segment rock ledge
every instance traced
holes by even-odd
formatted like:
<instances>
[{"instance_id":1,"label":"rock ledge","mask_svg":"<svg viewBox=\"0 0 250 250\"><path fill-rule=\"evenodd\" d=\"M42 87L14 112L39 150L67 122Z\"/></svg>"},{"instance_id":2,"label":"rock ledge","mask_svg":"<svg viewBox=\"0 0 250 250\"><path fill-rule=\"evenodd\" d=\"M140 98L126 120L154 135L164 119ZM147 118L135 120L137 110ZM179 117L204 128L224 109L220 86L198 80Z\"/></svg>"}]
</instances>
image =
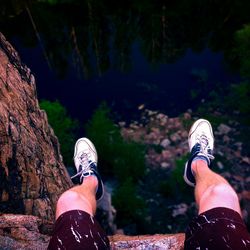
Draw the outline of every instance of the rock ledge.
<instances>
[{"instance_id":1,"label":"rock ledge","mask_svg":"<svg viewBox=\"0 0 250 250\"><path fill-rule=\"evenodd\" d=\"M158 249L168 249L177 250L184 249L184 236L183 232L178 234L168 234L144 235L134 236L116 235L109 237L110 239L111 245L111 249L127 249L140 250L145 249L149 250Z\"/></svg>"},{"instance_id":2,"label":"rock ledge","mask_svg":"<svg viewBox=\"0 0 250 250\"><path fill-rule=\"evenodd\" d=\"M43 221L36 216L28 215L2 214L0 217L0 249L7 250L28 250L39 249L46 250L49 242L50 236L41 233L40 229ZM144 249L151 250L155 249L160 250L170 249L175 250L179 250L183 249L184 243L184 234L180 233L181 234L170 234L162 235L164 234L148 235L133 236L119 235L109 236L111 247L112 250L121 249L128 249L139 250Z\"/></svg>"}]
</instances>

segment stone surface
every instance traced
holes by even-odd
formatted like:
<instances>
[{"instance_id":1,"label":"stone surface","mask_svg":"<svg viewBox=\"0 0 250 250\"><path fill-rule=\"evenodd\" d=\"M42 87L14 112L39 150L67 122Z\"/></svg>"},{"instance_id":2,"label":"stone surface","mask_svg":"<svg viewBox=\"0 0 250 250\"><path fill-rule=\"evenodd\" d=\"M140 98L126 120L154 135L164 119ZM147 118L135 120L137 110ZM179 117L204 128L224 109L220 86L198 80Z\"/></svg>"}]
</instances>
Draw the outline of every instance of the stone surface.
<instances>
[{"instance_id":1,"label":"stone surface","mask_svg":"<svg viewBox=\"0 0 250 250\"><path fill-rule=\"evenodd\" d=\"M110 236L111 245L111 249L115 250L118 249L127 249L140 250L144 249L151 250L166 250L164 249L179 250L184 249L184 234L170 234L168 235L149 235L133 236L115 235L111 237Z\"/></svg>"},{"instance_id":2,"label":"stone surface","mask_svg":"<svg viewBox=\"0 0 250 250\"><path fill-rule=\"evenodd\" d=\"M0 249L7 250L32 250L36 249L43 250L47 249L50 237L41 233L39 230L42 224L42 220L35 216L25 215L5 214L0 215ZM109 236L111 247L112 250L121 249L131 249L136 250L145 249L149 250L151 249L164 250L166 249L179 250L183 249L184 238L184 234L168 234L166 235L151 235L131 236L119 235Z\"/></svg>"},{"instance_id":3,"label":"stone surface","mask_svg":"<svg viewBox=\"0 0 250 250\"><path fill-rule=\"evenodd\" d=\"M0 249L16 249L20 250L25 249L29 250L30 249L34 250L35 249L46 249L48 245L49 240L49 236L40 233L38 228L42 225L42 220L35 216L27 215L3 214L0 217Z\"/></svg>"},{"instance_id":4,"label":"stone surface","mask_svg":"<svg viewBox=\"0 0 250 250\"><path fill-rule=\"evenodd\" d=\"M182 119L177 117L175 118L170 118L166 115L161 113L155 112L146 109L142 115L143 125L137 122L131 123L128 127L122 126L121 129L121 133L124 139L133 141L141 143L147 145L148 150L146 156L146 160L148 165L156 167L161 165L164 169L174 165L177 158L181 156L186 154L189 150L187 141L188 133L185 129L183 124L191 121L191 116L189 113L185 113ZM156 147L159 150L155 150Z\"/></svg>"},{"instance_id":5,"label":"stone surface","mask_svg":"<svg viewBox=\"0 0 250 250\"><path fill-rule=\"evenodd\" d=\"M55 205L59 195L66 189L71 186L70 178L63 163L60 153L58 140L48 122L45 111L40 110L37 98L35 82L34 77L26 66L22 64L17 53L10 44L6 41L4 36L0 32L0 145L1 149L0 154L0 212L5 213L21 213L25 214L36 215L44 221L50 222L54 220Z\"/></svg>"}]
</instances>

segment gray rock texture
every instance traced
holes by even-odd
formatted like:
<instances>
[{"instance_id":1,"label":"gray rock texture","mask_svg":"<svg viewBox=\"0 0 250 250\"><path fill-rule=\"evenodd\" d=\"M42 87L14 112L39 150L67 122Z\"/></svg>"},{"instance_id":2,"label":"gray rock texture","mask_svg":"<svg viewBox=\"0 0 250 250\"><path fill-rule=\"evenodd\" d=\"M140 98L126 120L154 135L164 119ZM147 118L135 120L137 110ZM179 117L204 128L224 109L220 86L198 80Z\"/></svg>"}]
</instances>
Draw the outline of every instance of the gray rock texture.
<instances>
[{"instance_id":1,"label":"gray rock texture","mask_svg":"<svg viewBox=\"0 0 250 250\"><path fill-rule=\"evenodd\" d=\"M39 228L42 224L42 220L35 216L29 215L4 214L0 216L0 249L22 250L41 249L46 249L48 245L49 240L49 236L40 233Z\"/></svg>"},{"instance_id":2,"label":"gray rock texture","mask_svg":"<svg viewBox=\"0 0 250 250\"><path fill-rule=\"evenodd\" d=\"M5 213L19 213L37 216L45 222L52 223L54 219L55 209L55 205L59 195L65 190L71 186L70 178L62 161L59 149L59 144L57 138L48 123L46 113L39 108L34 77L26 66L22 64L18 55L14 49L6 40L4 36L0 33L0 212Z\"/></svg>"}]
</instances>

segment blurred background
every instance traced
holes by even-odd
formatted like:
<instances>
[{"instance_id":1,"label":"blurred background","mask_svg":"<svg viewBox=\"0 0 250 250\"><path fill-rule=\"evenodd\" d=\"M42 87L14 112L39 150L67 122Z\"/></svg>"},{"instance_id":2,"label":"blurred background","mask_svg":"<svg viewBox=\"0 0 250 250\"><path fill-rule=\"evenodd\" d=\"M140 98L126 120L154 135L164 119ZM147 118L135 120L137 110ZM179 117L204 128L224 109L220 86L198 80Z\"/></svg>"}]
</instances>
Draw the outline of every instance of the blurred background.
<instances>
[{"instance_id":1,"label":"blurred background","mask_svg":"<svg viewBox=\"0 0 250 250\"><path fill-rule=\"evenodd\" d=\"M71 175L74 171L72 159L74 142L80 136L88 136L95 143L99 155L101 171L112 195L113 204L116 211L115 224L127 234L152 233L165 233L183 231L187 222L196 211L192 198L192 191L185 186L182 180L182 169L187 157L188 146L182 143L194 118L202 116L209 119L216 128L225 123L231 127L231 132L240 130L243 134L235 133L231 135L244 145L242 155L247 158L249 154L250 72L250 2L246 0L206 0L202 1L192 0L168 1L139 0L129 1L94 0L0 0L0 30L17 50L23 63L29 67L35 76L37 88L37 95L42 109L46 110L49 121L59 139L64 162ZM215 165L222 173L230 172L232 164L226 155L217 154L219 159ZM243 189L250 189L248 181ZM248 172L243 172L243 180ZM222 138L220 143L226 146Z\"/></svg>"}]
</instances>

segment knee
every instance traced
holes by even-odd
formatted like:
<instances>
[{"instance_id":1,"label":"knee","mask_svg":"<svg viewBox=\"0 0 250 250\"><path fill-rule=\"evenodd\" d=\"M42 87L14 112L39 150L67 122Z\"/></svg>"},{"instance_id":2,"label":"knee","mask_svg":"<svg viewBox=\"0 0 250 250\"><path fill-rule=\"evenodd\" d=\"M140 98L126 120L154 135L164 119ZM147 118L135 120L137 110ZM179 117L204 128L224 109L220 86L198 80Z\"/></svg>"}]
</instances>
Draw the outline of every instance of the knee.
<instances>
[{"instance_id":1,"label":"knee","mask_svg":"<svg viewBox=\"0 0 250 250\"><path fill-rule=\"evenodd\" d=\"M75 204L77 204L79 199L80 199L79 194L76 193L76 192L69 190L65 192L59 197L59 198L57 202L56 208L57 214L59 211L61 215L62 212L65 212L71 210L75 207Z\"/></svg>"},{"instance_id":2,"label":"knee","mask_svg":"<svg viewBox=\"0 0 250 250\"><path fill-rule=\"evenodd\" d=\"M79 199L79 194L76 192L69 190L67 191L65 191L59 198L57 202L57 206L68 206L70 204L75 203L73 202Z\"/></svg>"},{"instance_id":3,"label":"knee","mask_svg":"<svg viewBox=\"0 0 250 250\"><path fill-rule=\"evenodd\" d=\"M219 183L221 184L216 184L209 187L205 192L201 199L201 204L206 204L204 205L212 208L213 207L227 207L237 211L240 213L239 202L238 196L234 190L229 184L225 183Z\"/></svg>"},{"instance_id":4,"label":"knee","mask_svg":"<svg viewBox=\"0 0 250 250\"><path fill-rule=\"evenodd\" d=\"M69 190L65 192L59 197L59 198L57 202L56 209L56 218L58 218L61 214L70 210L74 209L74 206L79 198L78 196L79 196L76 192Z\"/></svg>"},{"instance_id":5,"label":"knee","mask_svg":"<svg viewBox=\"0 0 250 250\"><path fill-rule=\"evenodd\" d=\"M238 201L238 197L236 193L232 187L228 184L226 183L222 183L220 184L219 184L211 186L209 191L208 194L213 197L217 197L218 199L230 201Z\"/></svg>"},{"instance_id":6,"label":"knee","mask_svg":"<svg viewBox=\"0 0 250 250\"><path fill-rule=\"evenodd\" d=\"M232 187L227 183L218 183L220 184L216 184L209 186L198 201L199 209L199 214L213 208L220 207L224 207L232 209L241 214L241 211L238 197L236 193Z\"/></svg>"},{"instance_id":7,"label":"knee","mask_svg":"<svg viewBox=\"0 0 250 250\"><path fill-rule=\"evenodd\" d=\"M62 194L58 200L56 208L56 218L57 218L63 213L72 210L82 210L88 213L89 214L93 215L95 210L95 206L83 195L76 191L72 190L68 190Z\"/></svg>"}]
</instances>

